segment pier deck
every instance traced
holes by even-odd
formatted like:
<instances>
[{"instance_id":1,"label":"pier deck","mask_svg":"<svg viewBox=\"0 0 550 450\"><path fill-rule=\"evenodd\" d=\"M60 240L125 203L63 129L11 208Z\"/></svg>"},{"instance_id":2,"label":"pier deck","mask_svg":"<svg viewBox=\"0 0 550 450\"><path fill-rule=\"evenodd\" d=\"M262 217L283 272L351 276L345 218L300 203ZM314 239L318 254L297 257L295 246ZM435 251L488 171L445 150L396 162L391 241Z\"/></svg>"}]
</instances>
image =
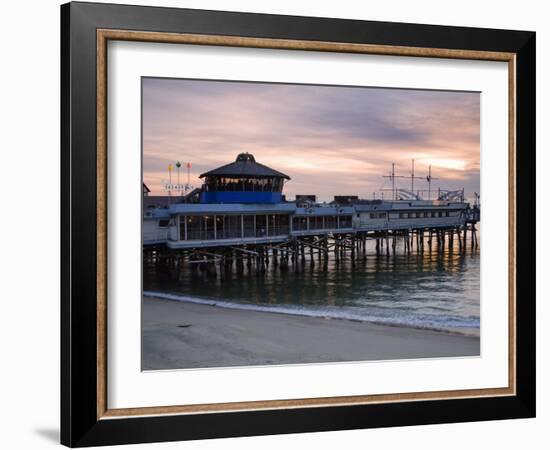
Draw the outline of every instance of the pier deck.
<instances>
[{"instance_id":1,"label":"pier deck","mask_svg":"<svg viewBox=\"0 0 550 450\"><path fill-rule=\"evenodd\" d=\"M216 276L235 269L240 272L246 271L260 273L265 272L270 265L287 271L291 266L298 270L298 265L307 263L326 265L331 257L337 261L347 259L353 264L359 259L367 260L367 241L374 242L375 255L389 257L396 254L398 250L404 254L431 252L442 252L446 249L465 253L469 247L472 251L478 248L477 230L474 221L459 227L448 227L362 230L354 229L322 230L287 235L200 241L185 241L169 242L165 245L144 246L143 254L145 264L160 264L178 272L185 266Z\"/></svg>"}]
</instances>

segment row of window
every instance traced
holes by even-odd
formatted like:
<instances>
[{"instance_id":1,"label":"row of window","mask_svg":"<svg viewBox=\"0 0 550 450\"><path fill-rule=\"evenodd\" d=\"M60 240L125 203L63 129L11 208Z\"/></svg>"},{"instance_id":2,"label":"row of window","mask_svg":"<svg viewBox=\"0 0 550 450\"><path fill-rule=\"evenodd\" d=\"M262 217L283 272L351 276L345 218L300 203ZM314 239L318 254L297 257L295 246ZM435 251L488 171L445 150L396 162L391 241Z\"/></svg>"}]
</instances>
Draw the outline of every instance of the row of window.
<instances>
[{"instance_id":1,"label":"row of window","mask_svg":"<svg viewBox=\"0 0 550 450\"><path fill-rule=\"evenodd\" d=\"M209 192L241 191L252 192L281 192L283 187L283 179L274 177L266 178L241 178L219 177L207 177L205 184L205 190Z\"/></svg>"},{"instance_id":2,"label":"row of window","mask_svg":"<svg viewBox=\"0 0 550 450\"><path fill-rule=\"evenodd\" d=\"M179 226L180 230L180 240L211 240L237 238L262 237L288 235L290 231L290 216L286 214L272 214L270 215L194 215L180 216ZM344 216L307 216L293 217L292 228L297 231L332 229L344 229L352 227L352 215Z\"/></svg>"},{"instance_id":3,"label":"row of window","mask_svg":"<svg viewBox=\"0 0 550 450\"><path fill-rule=\"evenodd\" d=\"M265 215L192 215L180 216L180 240L204 240L255 237L278 236L290 234L290 216L286 214L275 214ZM333 215L331 216L292 216L292 231L298 231L341 229L352 228L352 215ZM450 217L450 211L432 211L430 212L399 212L399 219L411 218ZM386 212L377 212L368 214L371 219L382 219L388 217ZM159 226L163 228L168 226L168 219L159 221Z\"/></svg>"},{"instance_id":4,"label":"row of window","mask_svg":"<svg viewBox=\"0 0 550 450\"><path fill-rule=\"evenodd\" d=\"M285 235L289 233L289 216L286 214L276 214L274 215L197 215L180 216L180 240L211 240L250 237L261 237Z\"/></svg>"},{"instance_id":5,"label":"row of window","mask_svg":"<svg viewBox=\"0 0 550 450\"><path fill-rule=\"evenodd\" d=\"M293 217L293 221L292 226L294 231L318 230L329 229L337 229L352 228L352 215L340 215L342 216L333 215L329 216L301 216Z\"/></svg>"},{"instance_id":6,"label":"row of window","mask_svg":"<svg viewBox=\"0 0 550 450\"><path fill-rule=\"evenodd\" d=\"M399 217L400 219L409 218L425 218L432 217L430 218L441 217L449 217L451 212L447 211L425 211L423 212L410 212L406 213L402 212L399 213Z\"/></svg>"},{"instance_id":7,"label":"row of window","mask_svg":"<svg viewBox=\"0 0 550 450\"><path fill-rule=\"evenodd\" d=\"M375 212L369 214L370 219L382 219L386 218L387 214L384 212Z\"/></svg>"},{"instance_id":8,"label":"row of window","mask_svg":"<svg viewBox=\"0 0 550 450\"><path fill-rule=\"evenodd\" d=\"M450 211L421 211L419 212L400 212L398 216L400 220L401 219L414 218L427 218L432 217L430 218L443 217L450 217ZM372 212L368 214L370 219L384 219L387 217L387 213L383 212Z\"/></svg>"}]
</instances>

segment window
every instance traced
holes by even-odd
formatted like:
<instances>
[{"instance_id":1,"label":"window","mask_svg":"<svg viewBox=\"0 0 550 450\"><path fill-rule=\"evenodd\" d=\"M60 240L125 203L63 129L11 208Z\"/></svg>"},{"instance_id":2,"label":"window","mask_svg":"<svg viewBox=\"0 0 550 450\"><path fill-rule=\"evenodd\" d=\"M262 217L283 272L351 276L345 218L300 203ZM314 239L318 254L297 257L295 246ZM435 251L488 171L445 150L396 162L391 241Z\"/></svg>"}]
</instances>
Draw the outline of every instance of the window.
<instances>
[{"instance_id":1,"label":"window","mask_svg":"<svg viewBox=\"0 0 550 450\"><path fill-rule=\"evenodd\" d=\"M202 219L203 232L202 239L210 240L215 239L214 224L215 216L203 216Z\"/></svg>"},{"instance_id":2,"label":"window","mask_svg":"<svg viewBox=\"0 0 550 450\"><path fill-rule=\"evenodd\" d=\"M168 227L169 223L169 219L161 219L163 220L159 220L159 226L160 228L164 228Z\"/></svg>"},{"instance_id":3,"label":"window","mask_svg":"<svg viewBox=\"0 0 550 450\"><path fill-rule=\"evenodd\" d=\"M445 214L446 217L449 217L450 216L450 212L448 211L446 211Z\"/></svg>"},{"instance_id":4,"label":"window","mask_svg":"<svg viewBox=\"0 0 550 450\"><path fill-rule=\"evenodd\" d=\"M351 228L352 224L352 217L351 215L348 215L344 216L340 216L339 219L339 228Z\"/></svg>"},{"instance_id":5,"label":"window","mask_svg":"<svg viewBox=\"0 0 550 450\"><path fill-rule=\"evenodd\" d=\"M241 215L222 215L220 216L216 216L216 239L222 239L237 238L241 237Z\"/></svg>"},{"instance_id":6,"label":"window","mask_svg":"<svg viewBox=\"0 0 550 450\"><path fill-rule=\"evenodd\" d=\"M321 216L310 216L309 219L309 228L310 230L321 229L323 228L323 217Z\"/></svg>"},{"instance_id":7,"label":"window","mask_svg":"<svg viewBox=\"0 0 550 450\"><path fill-rule=\"evenodd\" d=\"M263 237L267 235L267 216L263 215L257 215L256 218L256 237Z\"/></svg>"},{"instance_id":8,"label":"window","mask_svg":"<svg viewBox=\"0 0 550 450\"><path fill-rule=\"evenodd\" d=\"M243 225L244 237L254 237L255 235L255 216L253 215L244 215L243 218Z\"/></svg>"},{"instance_id":9,"label":"window","mask_svg":"<svg viewBox=\"0 0 550 450\"><path fill-rule=\"evenodd\" d=\"M337 220L336 216L326 216L325 219L325 228L330 229L335 229L337 226Z\"/></svg>"},{"instance_id":10,"label":"window","mask_svg":"<svg viewBox=\"0 0 550 450\"><path fill-rule=\"evenodd\" d=\"M191 240L200 239L200 216L186 216L187 238L187 240Z\"/></svg>"},{"instance_id":11,"label":"window","mask_svg":"<svg viewBox=\"0 0 550 450\"><path fill-rule=\"evenodd\" d=\"M416 218L420 218L421 217L421 213L420 212L416 212Z\"/></svg>"},{"instance_id":12,"label":"window","mask_svg":"<svg viewBox=\"0 0 550 450\"><path fill-rule=\"evenodd\" d=\"M184 240L186 239L185 230L185 226L186 216L179 216L180 230L180 240Z\"/></svg>"},{"instance_id":13,"label":"window","mask_svg":"<svg viewBox=\"0 0 550 450\"><path fill-rule=\"evenodd\" d=\"M268 216L268 232L270 236L276 236L281 235L288 234L289 216L285 214L277 214Z\"/></svg>"},{"instance_id":14,"label":"window","mask_svg":"<svg viewBox=\"0 0 550 450\"><path fill-rule=\"evenodd\" d=\"M439 211L438 213L438 217L443 217L443 212Z\"/></svg>"},{"instance_id":15,"label":"window","mask_svg":"<svg viewBox=\"0 0 550 450\"><path fill-rule=\"evenodd\" d=\"M373 219L381 219L386 218L386 213L370 213L370 218Z\"/></svg>"},{"instance_id":16,"label":"window","mask_svg":"<svg viewBox=\"0 0 550 450\"><path fill-rule=\"evenodd\" d=\"M399 214L399 218L401 219L406 218L406 214L401 212Z\"/></svg>"},{"instance_id":17,"label":"window","mask_svg":"<svg viewBox=\"0 0 550 450\"><path fill-rule=\"evenodd\" d=\"M307 217L294 217L293 220L293 230L300 231L307 230Z\"/></svg>"},{"instance_id":18,"label":"window","mask_svg":"<svg viewBox=\"0 0 550 450\"><path fill-rule=\"evenodd\" d=\"M428 212L424 212L423 215L424 218L427 218L428 216Z\"/></svg>"},{"instance_id":19,"label":"window","mask_svg":"<svg viewBox=\"0 0 550 450\"><path fill-rule=\"evenodd\" d=\"M436 212L434 211L431 212L431 216L432 218L436 217Z\"/></svg>"},{"instance_id":20,"label":"window","mask_svg":"<svg viewBox=\"0 0 550 450\"><path fill-rule=\"evenodd\" d=\"M280 234L288 234L289 232L290 216L287 214L283 214L279 216L279 228Z\"/></svg>"}]
</instances>

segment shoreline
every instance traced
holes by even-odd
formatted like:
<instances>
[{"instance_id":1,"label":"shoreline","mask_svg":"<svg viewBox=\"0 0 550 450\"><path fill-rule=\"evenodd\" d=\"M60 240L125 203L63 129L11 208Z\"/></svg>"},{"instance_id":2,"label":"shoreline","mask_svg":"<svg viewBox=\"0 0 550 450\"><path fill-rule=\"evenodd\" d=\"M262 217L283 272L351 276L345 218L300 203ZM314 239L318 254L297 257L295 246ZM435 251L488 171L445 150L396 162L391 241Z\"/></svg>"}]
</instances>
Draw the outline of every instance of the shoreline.
<instances>
[{"instance_id":1,"label":"shoreline","mask_svg":"<svg viewBox=\"0 0 550 450\"><path fill-rule=\"evenodd\" d=\"M446 334L480 338L480 333L479 328L461 328L457 327L441 328L395 322L368 319L350 315L332 316L327 312L316 312L297 309L293 310L287 306L275 306L259 305L251 303L241 303L218 300L204 299L196 297L191 297L180 294L175 294L159 292L143 291L143 298L154 298L185 303L213 306L220 308L227 309L262 312L268 314L277 314L301 317L307 317L318 318L328 320L340 320L353 322L373 324L391 327L430 331Z\"/></svg>"},{"instance_id":2,"label":"shoreline","mask_svg":"<svg viewBox=\"0 0 550 450\"><path fill-rule=\"evenodd\" d=\"M480 338L451 332L340 318L322 317L222 306L213 301L197 302L163 298L144 293L142 315L142 369L149 370L291 364L452 357L480 356Z\"/></svg>"}]
</instances>

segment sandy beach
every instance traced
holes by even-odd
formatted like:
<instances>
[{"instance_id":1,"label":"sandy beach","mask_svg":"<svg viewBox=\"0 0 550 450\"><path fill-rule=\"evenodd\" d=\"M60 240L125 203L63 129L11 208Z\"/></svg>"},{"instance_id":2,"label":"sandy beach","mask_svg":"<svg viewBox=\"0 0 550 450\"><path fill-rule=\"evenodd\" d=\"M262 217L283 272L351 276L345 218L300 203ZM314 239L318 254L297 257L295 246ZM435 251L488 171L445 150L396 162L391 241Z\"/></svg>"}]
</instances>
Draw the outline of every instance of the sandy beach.
<instances>
[{"instance_id":1,"label":"sandy beach","mask_svg":"<svg viewBox=\"0 0 550 450\"><path fill-rule=\"evenodd\" d=\"M380 325L371 323L232 309L168 300L152 297L143 297L143 370L168 369L329 362L479 355L480 343L479 338L418 329Z\"/></svg>"}]
</instances>

